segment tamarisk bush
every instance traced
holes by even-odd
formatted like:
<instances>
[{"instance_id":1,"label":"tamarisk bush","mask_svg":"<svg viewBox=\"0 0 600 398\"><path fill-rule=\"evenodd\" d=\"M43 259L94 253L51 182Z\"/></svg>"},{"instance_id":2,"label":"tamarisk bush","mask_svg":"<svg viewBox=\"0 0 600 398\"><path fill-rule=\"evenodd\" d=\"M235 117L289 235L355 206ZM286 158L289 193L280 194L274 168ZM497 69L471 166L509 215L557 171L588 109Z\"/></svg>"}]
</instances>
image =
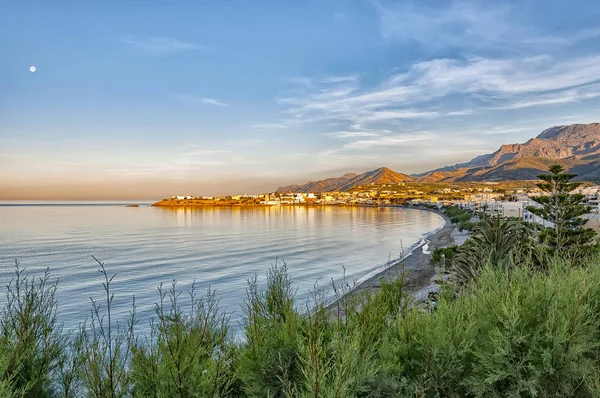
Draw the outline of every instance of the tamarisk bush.
<instances>
[{"instance_id":1,"label":"tamarisk bush","mask_svg":"<svg viewBox=\"0 0 600 398\"><path fill-rule=\"evenodd\" d=\"M467 279L458 291L450 285L439 291L435 309L417 304L405 289L405 272L382 282L377 292L353 291L346 281L331 284L337 301L328 305L325 292L315 285L311 299L304 307L296 302L296 290L285 264L274 263L262 284L257 277L249 279L241 336L230 332L228 315L220 311L214 290L199 298L194 284L187 300L174 281L168 289L161 286L149 335L135 337L135 304L126 325L117 324L112 315L113 297L111 287L113 279L99 261L106 297L105 306L93 301L91 321L82 324L80 334L64 333L56 319L55 284L49 283L48 273L41 279L32 279L17 267L15 278L8 285L8 301L0 314L0 397L234 397L337 398L426 397L600 397L600 258L590 258L575 268L564 256L544 257L543 268L522 251L510 253L512 266L491 263L498 257L487 256L477 269L477 278Z\"/></svg>"}]
</instances>

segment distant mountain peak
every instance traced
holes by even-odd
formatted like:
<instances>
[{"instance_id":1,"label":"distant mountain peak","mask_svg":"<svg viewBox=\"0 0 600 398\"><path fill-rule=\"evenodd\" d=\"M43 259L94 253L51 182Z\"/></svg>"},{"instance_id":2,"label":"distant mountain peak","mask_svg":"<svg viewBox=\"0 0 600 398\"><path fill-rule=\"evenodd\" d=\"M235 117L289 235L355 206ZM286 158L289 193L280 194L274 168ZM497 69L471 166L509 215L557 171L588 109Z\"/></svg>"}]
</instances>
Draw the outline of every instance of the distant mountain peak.
<instances>
[{"instance_id":1,"label":"distant mountain peak","mask_svg":"<svg viewBox=\"0 0 600 398\"><path fill-rule=\"evenodd\" d=\"M414 178L408 175L394 171L386 167L380 167L380 168L360 174L350 173L345 174L341 177L327 179L319 181L310 181L302 185L295 185L278 187L277 192L322 192L343 191L351 189L359 186L363 186L371 184L394 184L414 180Z\"/></svg>"},{"instance_id":2,"label":"distant mountain peak","mask_svg":"<svg viewBox=\"0 0 600 398\"><path fill-rule=\"evenodd\" d=\"M600 123L592 123L588 124L578 124L568 125L554 126L545 130L535 138L542 139L574 139L583 138L582 133L586 135L592 134L598 136L600 139Z\"/></svg>"},{"instance_id":3,"label":"distant mountain peak","mask_svg":"<svg viewBox=\"0 0 600 398\"><path fill-rule=\"evenodd\" d=\"M394 184L408 181L435 182L501 180L526 180L537 179L537 175L546 172L550 165L560 163L568 171L577 174L581 180L600 181L600 122L589 124L577 124L551 127L524 143L504 144L495 152L478 156L467 162L441 168L413 176L400 173L386 167L382 167L361 174L347 173L340 177L311 182L305 184L280 187L277 192L317 192L344 191L359 186L365 186L371 184Z\"/></svg>"},{"instance_id":4,"label":"distant mountain peak","mask_svg":"<svg viewBox=\"0 0 600 398\"><path fill-rule=\"evenodd\" d=\"M581 179L594 179L600 176L599 164L600 154L600 123L555 126L547 129L535 137L522 144L504 144L494 153L478 156L468 162L433 170L433 172L442 173L438 178L449 178L449 172L459 169L463 170L461 175L453 175L452 178L457 181L473 181L489 179L501 180L520 179L536 179L538 174L547 170L549 163L563 163L568 170L580 175ZM428 172L418 175L424 177L432 172Z\"/></svg>"}]
</instances>

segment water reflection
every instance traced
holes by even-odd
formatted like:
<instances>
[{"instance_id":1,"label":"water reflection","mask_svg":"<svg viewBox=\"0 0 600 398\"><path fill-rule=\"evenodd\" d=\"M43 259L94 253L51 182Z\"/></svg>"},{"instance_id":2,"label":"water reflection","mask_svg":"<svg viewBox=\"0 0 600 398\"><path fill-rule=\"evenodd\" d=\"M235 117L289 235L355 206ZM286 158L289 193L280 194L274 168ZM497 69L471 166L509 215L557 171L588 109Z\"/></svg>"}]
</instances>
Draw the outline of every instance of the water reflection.
<instances>
[{"instance_id":1,"label":"water reflection","mask_svg":"<svg viewBox=\"0 0 600 398\"><path fill-rule=\"evenodd\" d=\"M415 243L426 233L441 226L441 218L428 212L390 208L279 206L252 207L141 207L136 209L105 207L0 207L0 283L5 284L11 278L13 258L18 257L29 270L40 272L49 266L54 276L60 278L58 293L60 315L68 327L74 327L89 314L89 296L101 298L101 286L96 267L89 255L94 254L103 261L111 272L117 273L114 284L117 300L122 300L124 316L134 294L141 318L152 316L157 285L176 279L184 292L195 279L200 292L210 287L218 291L223 309L234 313L232 320L235 325L240 319L247 278L259 273L261 282L269 265L277 258L286 260L298 291L298 302L303 304L316 280L327 281L341 278L344 265L349 280L361 277L373 269L384 264L390 256L397 257L402 246L406 248Z\"/></svg>"}]
</instances>

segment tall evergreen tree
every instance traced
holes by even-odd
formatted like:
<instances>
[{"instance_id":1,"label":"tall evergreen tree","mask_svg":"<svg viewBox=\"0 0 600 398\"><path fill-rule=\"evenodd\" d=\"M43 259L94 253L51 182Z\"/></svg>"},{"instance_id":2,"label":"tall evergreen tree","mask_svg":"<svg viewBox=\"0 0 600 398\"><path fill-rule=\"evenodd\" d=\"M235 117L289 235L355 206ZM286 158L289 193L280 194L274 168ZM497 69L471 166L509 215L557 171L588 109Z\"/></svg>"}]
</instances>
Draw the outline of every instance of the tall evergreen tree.
<instances>
[{"instance_id":1,"label":"tall evergreen tree","mask_svg":"<svg viewBox=\"0 0 600 398\"><path fill-rule=\"evenodd\" d=\"M580 217L590 212L592 208L584 203L585 195L570 193L582 184L570 181L578 175L565 173L563 167L559 165L552 165L549 169L550 174L544 174L537 176L543 181L536 185L547 194L532 199L541 206L528 206L527 210L545 220L554 223L553 227L541 228L539 236L541 241L547 243L550 248L559 252L580 249L592 243L596 235L593 230L584 228L588 220Z\"/></svg>"}]
</instances>

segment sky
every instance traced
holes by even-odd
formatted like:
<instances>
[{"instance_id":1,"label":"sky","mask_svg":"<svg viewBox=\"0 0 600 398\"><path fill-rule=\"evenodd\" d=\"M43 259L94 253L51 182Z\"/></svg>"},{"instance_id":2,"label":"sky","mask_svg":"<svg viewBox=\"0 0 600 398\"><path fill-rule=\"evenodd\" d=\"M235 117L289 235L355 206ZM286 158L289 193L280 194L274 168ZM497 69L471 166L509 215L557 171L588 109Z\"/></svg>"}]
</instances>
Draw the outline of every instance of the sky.
<instances>
[{"instance_id":1,"label":"sky","mask_svg":"<svg viewBox=\"0 0 600 398\"><path fill-rule=\"evenodd\" d=\"M496 150L501 144L527 141L553 125L600 122L600 2L593 0L439 1L334 0L320 1L228 0L196 1L0 0L0 199L158 199L176 194L207 195L268 192L284 185L386 167L405 173L416 173L459 162Z\"/></svg>"}]
</instances>

